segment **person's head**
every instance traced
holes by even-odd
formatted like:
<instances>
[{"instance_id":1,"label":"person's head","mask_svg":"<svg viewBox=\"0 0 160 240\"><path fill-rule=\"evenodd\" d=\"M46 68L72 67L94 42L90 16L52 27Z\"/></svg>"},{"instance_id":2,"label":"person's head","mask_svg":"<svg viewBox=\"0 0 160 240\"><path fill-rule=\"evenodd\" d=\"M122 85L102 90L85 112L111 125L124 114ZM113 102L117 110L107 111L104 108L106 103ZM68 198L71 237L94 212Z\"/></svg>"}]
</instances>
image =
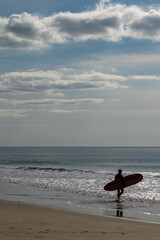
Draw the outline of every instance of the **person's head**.
<instances>
[{"instance_id":1,"label":"person's head","mask_svg":"<svg viewBox=\"0 0 160 240\"><path fill-rule=\"evenodd\" d=\"M122 172L121 168L120 170L119 168L118 173L121 174Z\"/></svg>"}]
</instances>

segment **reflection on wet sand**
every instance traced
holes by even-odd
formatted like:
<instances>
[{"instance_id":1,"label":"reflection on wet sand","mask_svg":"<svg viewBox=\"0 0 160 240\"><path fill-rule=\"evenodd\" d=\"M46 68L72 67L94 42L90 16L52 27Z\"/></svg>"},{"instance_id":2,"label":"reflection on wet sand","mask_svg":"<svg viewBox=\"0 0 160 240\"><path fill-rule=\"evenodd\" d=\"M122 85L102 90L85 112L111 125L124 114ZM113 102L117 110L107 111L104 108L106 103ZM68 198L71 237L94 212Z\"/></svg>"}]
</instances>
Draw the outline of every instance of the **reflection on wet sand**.
<instances>
[{"instance_id":1,"label":"reflection on wet sand","mask_svg":"<svg viewBox=\"0 0 160 240\"><path fill-rule=\"evenodd\" d=\"M119 203L117 203L116 213L117 217L123 217L123 205Z\"/></svg>"}]
</instances>

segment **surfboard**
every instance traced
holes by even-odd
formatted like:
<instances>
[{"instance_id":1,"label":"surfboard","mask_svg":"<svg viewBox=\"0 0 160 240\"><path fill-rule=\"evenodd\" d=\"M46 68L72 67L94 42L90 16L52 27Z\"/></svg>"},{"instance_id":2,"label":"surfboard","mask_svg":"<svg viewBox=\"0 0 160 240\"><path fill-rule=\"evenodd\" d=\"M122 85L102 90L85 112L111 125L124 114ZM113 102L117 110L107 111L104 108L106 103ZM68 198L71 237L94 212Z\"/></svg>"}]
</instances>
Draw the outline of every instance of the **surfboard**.
<instances>
[{"instance_id":1,"label":"surfboard","mask_svg":"<svg viewBox=\"0 0 160 240\"><path fill-rule=\"evenodd\" d=\"M138 183L143 179L143 175L138 173L133 174L129 175L128 175L124 177L123 176L125 184L125 188ZM124 188L123 183L122 185L121 179L117 179L115 180L110 182L104 186L104 190L108 191L112 191Z\"/></svg>"}]
</instances>

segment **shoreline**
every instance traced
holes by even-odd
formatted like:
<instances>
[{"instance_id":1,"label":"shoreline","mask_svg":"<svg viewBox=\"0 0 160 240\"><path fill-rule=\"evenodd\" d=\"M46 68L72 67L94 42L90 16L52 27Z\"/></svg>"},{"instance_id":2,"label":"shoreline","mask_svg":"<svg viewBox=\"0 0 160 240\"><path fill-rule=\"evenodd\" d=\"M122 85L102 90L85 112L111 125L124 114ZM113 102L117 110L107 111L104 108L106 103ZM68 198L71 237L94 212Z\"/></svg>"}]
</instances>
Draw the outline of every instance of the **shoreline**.
<instances>
[{"instance_id":1,"label":"shoreline","mask_svg":"<svg viewBox=\"0 0 160 240\"><path fill-rule=\"evenodd\" d=\"M102 216L109 216L119 218L137 220L139 221L160 223L160 219L159 206L154 204L132 201L122 201L121 203L117 203L114 199L97 198L89 196L84 195L65 192L57 191L29 186L26 186L17 184L5 183L0 183L0 200L5 201L20 202L26 204L30 204L55 208L78 212L85 213Z\"/></svg>"},{"instance_id":2,"label":"shoreline","mask_svg":"<svg viewBox=\"0 0 160 240\"><path fill-rule=\"evenodd\" d=\"M1 203L2 202L12 204L12 203L27 206L43 208L46 209L55 210L59 211L58 210L66 212L82 214L86 215L97 216L106 218L117 219L128 221L132 221L136 222L152 224L156 224L160 225L160 223L159 222L147 221L139 219L126 217L107 215L103 215L96 213L88 212L84 212L79 210L67 209L68 208L55 207L48 205L44 205L32 203L27 203L18 201L4 200L0 199L0 205Z\"/></svg>"},{"instance_id":3,"label":"shoreline","mask_svg":"<svg viewBox=\"0 0 160 240\"><path fill-rule=\"evenodd\" d=\"M158 240L160 235L159 223L144 222L137 220L123 218L119 218L107 216L103 216L87 213L77 212L73 211L54 208L46 206L42 206L17 202L13 202L0 200L0 210L1 214L0 223L1 227L0 231L0 235L3 240L7 240L20 238L26 240L31 239L35 239L39 238L47 240L53 239L60 240L64 239L67 240L83 239L87 240L94 239L106 239L108 236L110 240L118 239L116 238L129 240L136 239L144 240L151 239Z\"/></svg>"}]
</instances>

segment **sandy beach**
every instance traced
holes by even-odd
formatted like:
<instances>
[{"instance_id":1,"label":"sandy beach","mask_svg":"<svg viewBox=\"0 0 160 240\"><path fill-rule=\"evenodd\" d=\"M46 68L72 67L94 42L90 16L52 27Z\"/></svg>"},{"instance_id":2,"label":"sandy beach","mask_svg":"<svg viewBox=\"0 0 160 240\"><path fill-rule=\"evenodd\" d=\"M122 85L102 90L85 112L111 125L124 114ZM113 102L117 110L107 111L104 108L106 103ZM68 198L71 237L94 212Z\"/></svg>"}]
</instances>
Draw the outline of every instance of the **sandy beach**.
<instances>
[{"instance_id":1,"label":"sandy beach","mask_svg":"<svg viewBox=\"0 0 160 240\"><path fill-rule=\"evenodd\" d=\"M26 240L32 239L59 240L71 240L80 239L84 240L97 239L102 240L107 239L112 240L116 239L137 240L149 239L155 240L159 240L160 234L160 224L150 223L143 222L119 218L110 217L87 214L51 208L41 206L29 205L21 203L17 203L4 201L0 201L0 211L1 215L0 220L0 239L5 240L23 239Z\"/></svg>"}]
</instances>

